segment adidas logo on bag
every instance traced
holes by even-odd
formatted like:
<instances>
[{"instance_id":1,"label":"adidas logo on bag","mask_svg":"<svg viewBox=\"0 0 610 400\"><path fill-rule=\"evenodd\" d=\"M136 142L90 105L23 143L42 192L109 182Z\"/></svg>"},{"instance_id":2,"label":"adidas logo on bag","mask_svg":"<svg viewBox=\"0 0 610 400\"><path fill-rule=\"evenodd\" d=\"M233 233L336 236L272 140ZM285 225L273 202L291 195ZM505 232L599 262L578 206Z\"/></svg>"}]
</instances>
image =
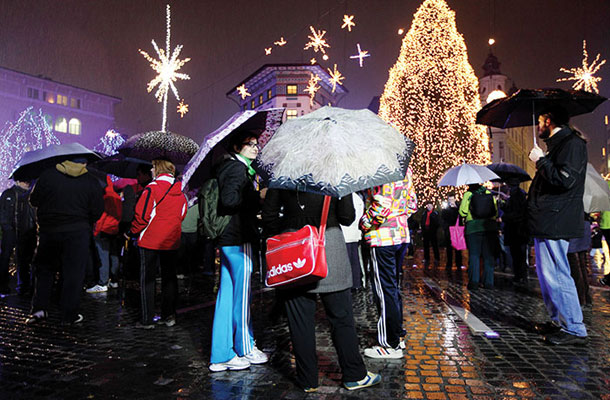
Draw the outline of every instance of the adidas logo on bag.
<instances>
[{"instance_id":1,"label":"adidas logo on bag","mask_svg":"<svg viewBox=\"0 0 610 400\"><path fill-rule=\"evenodd\" d=\"M300 258L290 263L274 266L267 272L267 278L273 277L292 271L293 267L299 269L303 267L306 263L306 259L300 259Z\"/></svg>"}]
</instances>

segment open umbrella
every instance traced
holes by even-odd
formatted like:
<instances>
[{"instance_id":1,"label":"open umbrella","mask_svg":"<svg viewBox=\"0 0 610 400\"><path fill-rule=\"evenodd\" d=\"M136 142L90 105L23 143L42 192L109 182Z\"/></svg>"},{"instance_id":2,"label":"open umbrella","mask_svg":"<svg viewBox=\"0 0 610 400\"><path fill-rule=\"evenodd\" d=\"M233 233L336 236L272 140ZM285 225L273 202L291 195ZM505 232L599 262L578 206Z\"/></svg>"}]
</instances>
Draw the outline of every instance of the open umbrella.
<instances>
[{"instance_id":1,"label":"open umbrella","mask_svg":"<svg viewBox=\"0 0 610 400\"><path fill-rule=\"evenodd\" d=\"M498 175L502 181L506 181L510 179L516 179L520 182L528 181L532 179L528 173L520 167L516 165L509 163L499 162L501 163L493 163L488 165L487 168Z\"/></svg>"},{"instance_id":2,"label":"open umbrella","mask_svg":"<svg viewBox=\"0 0 610 400\"><path fill-rule=\"evenodd\" d=\"M437 186L458 186L481 183L501 178L498 175L485 166L480 165L463 163L446 171L439 181Z\"/></svg>"},{"instance_id":3,"label":"open umbrella","mask_svg":"<svg viewBox=\"0 0 610 400\"><path fill-rule=\"evenodd\" d=\"M282 117L284 112L284 108L274 108L263 110L249 110L238 112L231 117L217 129L205 137L198 151L185 167L183 175L183 189L187 186L192 189L199 187L212 175L212 165L228 153L228 144L231 139L232 133L245 130L255 132L262 132L258 139L259 148L263 148L282 122Z\"/></svg>"},{"instance_id":4,"label":"open umbrella","mask_svg":"<svg viewBox=\"0 0 610 400\"><path fill-rule=\"evenodd\" d=\"M198 144L189 138L172 132L152 131L132 136L118 148L118 152L128 157L151 161L158 158L165 158L178 165L182 165L186 164L199 148Z\"/></svg>"},{"instance_id":5,"label":"open umbrella","mask_svg":"<svg viewBox=\"0 0 610 400\"><path fill-rule=\"evenodd\" d=\"M545 109L551 106L560 106L566 110L570 117L591 112L607 98L602 96L581 90L565 90L554 88L546 89L521 89L510 96L495 100L484 106L477 114L476 123L504 129L513 127L534 125L534 143L536 143L536 134L537 116Z\"/></svg>"},{"instance_id":6,"label":"open umbrella","mask_svg":"<svg viewBox=\"0 0 610 400\"><path fill-rule=\"evenodd\" d=\"M140 165L148 169L152 167L152 162L130 157L126 157L120 153L115 155L109 156L101 160L97 161L93 164L95 168L108 174L123 178L137 178L137 170Z\"/></svg>"},{"instance_id":7,"label":"open umbrella","mask_svg":"<svg viewBox=\"0 0 610 400\"><path fill-rule=\"evenodd\" d=\"M414 148L414 143L369 110L351 110L326 106L306 115L286 121L278 130L258 156L257 163L264 178L268 180L270 188L278 188L295 189L338 197L361 190L399 180L404 179L412 152Z\"/></svg>"},{"instance_id":8,"label":"open umbrella","mask_svg":"<svg viewBox=\"0 0 610 400\"><path fill-rule=\"evenodd\" d=\"M610 211L610 190L609 185L589 162L587 165L587 172L585 180L585 189L583 197L584 209L586 213L606 211Z\"/></svg>"},{"instance_id":9,"label":"open umbrella","mask_svg":"<svg viewBox=\"0 0 610 400\"><path fill-rule=\"evenodd\" d=\"M101 158L100 156L79 143L58 144L53 144L43 148L26 152L20 160L16 163L10 176L10 178L15 180L30 181L39 177L43 170L53 166L58 163L71 158L77 158L81 157L91 161Z\"/></svg>"}]
</instances>

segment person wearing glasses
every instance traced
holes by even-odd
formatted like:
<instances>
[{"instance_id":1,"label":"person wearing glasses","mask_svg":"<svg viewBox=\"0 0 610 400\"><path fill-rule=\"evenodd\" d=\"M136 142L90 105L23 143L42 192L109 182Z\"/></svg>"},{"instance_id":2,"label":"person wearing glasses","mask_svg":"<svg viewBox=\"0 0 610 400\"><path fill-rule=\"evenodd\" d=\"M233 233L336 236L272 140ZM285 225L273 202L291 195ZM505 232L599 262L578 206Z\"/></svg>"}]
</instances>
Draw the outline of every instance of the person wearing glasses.
<instances>
[{"instance_id":1,"label":"person wearing glasses","mask_svg":"<svg viewBox=\"0 0 610 400\"><path fill-rule=\"evenodd\" d=\"M231 215L229 223L217 240L221 260L220 281L213 322L211 358L209 368L212 372L247 369L251 364L261 364L268 361L268 356L255 346L250 318L250 302L251 276L255 257L253 253L253 243L258 243L259 237L257 218L266 189L257 192L255 188L255 172L251 164L258 154L258 144L257 135L249 131L235 132L230 142L230 155L218 166L217 175L219 194L218 215Z\"/></svg>"}]
</instances>

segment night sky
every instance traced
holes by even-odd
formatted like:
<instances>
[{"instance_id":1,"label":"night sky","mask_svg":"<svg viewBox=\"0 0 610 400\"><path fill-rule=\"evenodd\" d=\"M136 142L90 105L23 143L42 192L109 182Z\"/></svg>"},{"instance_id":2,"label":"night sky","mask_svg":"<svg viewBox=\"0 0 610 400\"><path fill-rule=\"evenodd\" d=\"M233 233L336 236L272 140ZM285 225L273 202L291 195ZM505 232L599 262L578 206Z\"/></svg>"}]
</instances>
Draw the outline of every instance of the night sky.
<instances>
[{"instance_id":1,"label":"night sky","mask_svg":"<svg viewBox=\"0 0 610 400\"><path fill-rule=\"evenodd\" d=\"M347 79L343 82L350 92L338 105L347 108L365 108L373 97L381 94L390 69L399 54L401 38L397 33L398 28L409 29L413 15L422 0L345 1L233 0L218 1L200 0L172 0L172 48L179 44L185 45L180 56L193 58L181 70L191 76L191 80L176 83L180 93L191 110L182 120L176 112L177 102L171 97L168 109L170 130L192 137L199 142L239 108L225 96L226 92L265 63L305 63L315 54L311 51L303 51L310 25L327 31L330 60L320 64L330 68L335 62ZM0 66L50 78L56 81L120 97L123 101L115 110L117 130L128 135L161 128L161 106L145 87L155 74L138 50L143 49L156 58L150 39L165 47L165 1L149 0L0 0ZM515 81L518 87L570 87L568 82L555 83L555 79L566 76L558 68L580 66L582 58L582 40L586 38L590 62L598 53L610 60L610 0L447 0L456 13L457 27L465 38L471 64L479 77L488 51L487 40L492 35L495 39L494 52L502 64L501 71ZM603 116L610 113L610 102L606 102L593 114L573 120L590 138L590 158L598 165L605 134ZM610 62L600 69L600 95L610 96ZM356 42L372 54L361 69L349 56L356 52ZM354 14L356 25L350 33L340 28L344 14ZM285 47L274 47L272 56L264 56L264 47L270 47L281 35L289 42Z\"/></svg>"}]
</instances>

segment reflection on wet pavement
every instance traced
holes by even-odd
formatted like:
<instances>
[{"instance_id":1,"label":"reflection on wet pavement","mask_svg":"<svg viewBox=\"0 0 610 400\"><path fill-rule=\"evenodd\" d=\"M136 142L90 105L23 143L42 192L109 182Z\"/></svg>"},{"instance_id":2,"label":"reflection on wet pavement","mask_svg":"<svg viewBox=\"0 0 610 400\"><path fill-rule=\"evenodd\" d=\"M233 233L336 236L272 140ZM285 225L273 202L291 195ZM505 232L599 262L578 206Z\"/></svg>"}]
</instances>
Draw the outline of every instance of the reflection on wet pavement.
<instances>
[{"instance_id":1,"label":"reflection on wet pavement","mask_svg":"<svg viewBox=\"0 0 610 400\"><path fill-rule=\"evenodd\" d=\"M317 340L321 389L315 394L303 394L293 382L294 365L286 321L276 304L274 291L263 289L257 275L254 280L252 315L257 346L271 355L270 362L245 371L210 373L208 368L215 281L200 274L194 280L181 280L181 302L177 325L170 328L163 326L150 331L134 329L139 300L136 282L126 281L126 289L93 296L83 294L82 310L86 319L80 327L60 327L56 309L52 310L49 320L33 327L23 324L29 310L28 299L14 295L0 299L0 399L50 398L65 399L110 399L117 398L176 399L328 399L351 398L494 399L502 398L610 399L610 291L599 289L593 291L594 307L583 310L591 341L587 347L548 347L532 329L533 322L547 322L547 315L534 279L527 288L513 288L510 275L497 273L495 289L468 292L465 271L426 267L407 259L402 282L405 327L407 331L405 357L399 360L365 360L369 369L383 375L380 386L351 393L340 387L341 376L326 320L320 306L317 315ZM354 291L354 307L361 348L375 344L377 313L370 289ZM473 334L466 323L447 305L453 303L477 317L500 337L494 338Z\"/></svg>"}]
</instances>

